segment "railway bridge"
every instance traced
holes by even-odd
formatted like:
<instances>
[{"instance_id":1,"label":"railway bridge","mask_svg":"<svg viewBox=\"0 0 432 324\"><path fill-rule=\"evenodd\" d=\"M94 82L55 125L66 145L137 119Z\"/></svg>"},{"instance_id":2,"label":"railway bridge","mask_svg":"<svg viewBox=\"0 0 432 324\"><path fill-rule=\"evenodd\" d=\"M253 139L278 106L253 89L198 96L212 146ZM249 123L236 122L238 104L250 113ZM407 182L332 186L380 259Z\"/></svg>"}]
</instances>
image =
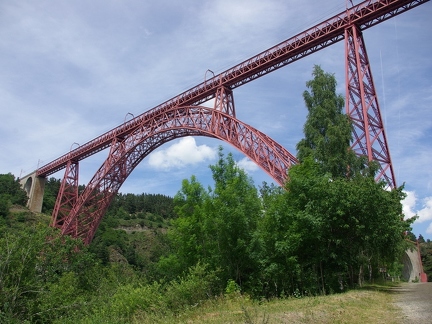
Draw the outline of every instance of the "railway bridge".
<instances>
[{"instance_id":1,"label":"railway bridge","mask_svg":"<svg viewBox=\"0 0 432 324\"><path fill-rule=\"evenodd\" d=\"M350 7L336 15L224 71L107 132L40 167L31 174L21 178L21 183L29 195L29 208L34 211L41 211L45 180L47 176L64 169L64 175L51 220L51 226L60 228L62 233L80 238L87 244L91 242L98 226L111 201L123 183L138 164L154 150L165 143L184 136L205 136L215 138L230 144L246 155L272 177L278 184L283 185L289 168L298 162L295 156L267 135L237 119L233 94L235 89L340 41L345 41L346 101L346 113L353 121L353 139L352 148L357 154L378 162L380 167L376 180L384 180L390 189L397 186L385 132L362 31L423 4L429 0L367 0ZM108 155L82 193L78 194L79 162L103 150L108 150ZM201 105L214 98L214 107L210 108Z\"/></svg>"}]
</instances>

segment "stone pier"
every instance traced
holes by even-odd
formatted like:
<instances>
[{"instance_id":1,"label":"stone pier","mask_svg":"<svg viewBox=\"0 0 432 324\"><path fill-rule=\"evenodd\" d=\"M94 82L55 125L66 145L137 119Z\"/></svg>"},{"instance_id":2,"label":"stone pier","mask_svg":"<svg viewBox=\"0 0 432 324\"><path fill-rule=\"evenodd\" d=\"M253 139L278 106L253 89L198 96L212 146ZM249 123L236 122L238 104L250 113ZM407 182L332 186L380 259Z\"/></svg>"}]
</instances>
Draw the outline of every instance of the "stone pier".
<instances>
[{"instance_id":1,"label":"stone pier","mask_svg":"<svg viewBox=\"0 0 432 324\"><path fill-rule=\"evenodd\" d=\"M403 279L409 282L427 282L427 277L423 270L422 264L418 249L413 247L413 248L406 250L403 256L403 264L404 266L402 271L402 275Z\"/></svg>"},{"instance_id":2,"label":"stone pier","mask_svg":"<svg viewBox=\"0 0 432 324\"><path fill-rule=\"evenodd\" d=\"M19 181L22 187L26 192L29 198L27 206L32 212L41 212L43 200L45 183L46 183L46 178L37 176L36 171L23 177Z\"/></svg>"}]
</instances>

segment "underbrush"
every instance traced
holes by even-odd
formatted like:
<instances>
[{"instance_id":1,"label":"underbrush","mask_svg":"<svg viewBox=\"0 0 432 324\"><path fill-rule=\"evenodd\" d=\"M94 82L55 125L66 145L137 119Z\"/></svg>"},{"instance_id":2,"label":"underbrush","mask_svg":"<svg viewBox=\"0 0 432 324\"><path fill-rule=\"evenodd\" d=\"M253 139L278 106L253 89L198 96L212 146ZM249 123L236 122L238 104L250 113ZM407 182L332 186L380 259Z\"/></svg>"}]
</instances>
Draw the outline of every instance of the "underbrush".
<instances>
[{"instance_id":1,"label":"underbrush","mask_svg":"<svg viewBox=\"0 0 432 324\"><path fill-rule=\"evenodd\" d=\"M61 319L58 323L191 323L245 323L249 324L270 323L398 323L402 315L393 303L391 294L386 293L384 289L385 285L381 285L379 290L376 286L333 295L297 298L292 297L262 301L256 301L236 291L220 295L212 296L212 286L217 280L215 276L203 277L202 267L197 267L181 280L164 285L158 283L142 286L125 285L118 289L112 297L104 305L100 305L85 315L69 320Z\"/></svg>"},{"instance_id":2,"label":"underbrush","mask_svg":"<svg viewBox=\"0 0 432 324\"><path fill-rule=\"evenodd\" d=\"M81 308L81 314L73 317L58 319L53 323L119 323L142 322L154 323L156 319L175 318L192 307L196 307L202 304L207 300L213 298L219 284L219 281L215 273L207 272L206 267L198 264L196 267L190 269L189 273L177 280L165 283L161 282L155 282L151 284L141 284L131 283L119 286L113 294L108 298L96 299L88 305Z\"/></svg>"},{"instance_id":3,"label":"underbrush","mask_svg":"<svg viewBox=\"0 0 432 324\"><path fill-rule=\"evenodd\" d=\"M229 323L246 323L250 324L267 323L351 323L355 324L372 323L399 323L398 318L402 318L400 312L393 304L391 295L384 292L363 289L349 291L345 293L325 296L296 298L276 299L269 301L255 301L245 296L239 294L233 298L232 296L224 296L212 299L195 307L190 307L180 314L172 315L151 314L137 313L132 319L132 323L212 323L216 324Z\"/></svg>"}]
</instances>

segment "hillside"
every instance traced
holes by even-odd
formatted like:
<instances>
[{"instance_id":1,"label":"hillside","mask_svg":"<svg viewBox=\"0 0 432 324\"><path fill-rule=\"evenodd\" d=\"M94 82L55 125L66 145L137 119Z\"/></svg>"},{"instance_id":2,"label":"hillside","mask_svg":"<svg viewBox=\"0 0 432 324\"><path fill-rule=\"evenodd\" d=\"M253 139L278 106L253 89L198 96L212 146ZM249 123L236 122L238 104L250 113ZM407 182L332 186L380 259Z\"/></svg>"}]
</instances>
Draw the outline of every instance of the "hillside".
<instances>
[{"instance_id":1,"label":"hillside","mask_svg":"<svg viewBox=\"0 0 432 324\"><path fill-rule=\"evenodd\" d=\"M227 289L223 295L217 295L209 300L210 285L213 280L198 267L180 281L164 284L151 283L136 268L128 265L129 261L120 253L117 244L110 246L108 265L102 266L97 258L90 261L88 257L95 258L84 248L69 262L58 262L57 254L65 255L64 239L61 249L45 250L45 256L51 260L47 263L38 257L38 249L45 244L40 234L45 234L50 217L45 214L34 214L21 206L13 205L7 220L8 235L2 234L0 252L4 250L6 238L11 258L18 257L23 266L14 265L13 272L19 272L18 276L7 273L4 260L0 262L2 271L0 278L6 293L1 296L2 302L14 293L7 289L9 280L18 283L17 279L22 279L16 294L20 296L20 300L0 310L0 321L13 323L18 320L49 323L92 323L101 322L134 323L277 323L285 322L296 323L331 323L337 321L354 323L375 322L398 323L403 314L393 304L392 296L376 286L371 286L359 291L352 291L342 294L318 297L295 295L269 301L255 301L247 296L240 294L237 288ZM115 229L118 233L126 233L127 241L135 243L137 249L144 250L157 242L157 232L163 228L143 228L139 231L133 231L133 220L120 220L119 223L128 222L127 232L119 228ZM44 280L36 279L40 275L28 271L33 265L33 270L42 267L50 271L44 271ZM38 288L39 293L29 295L28 287ZM33 235L26 240L21 239L24 233ZM151 260L152 252L147 250L147 258Z\"/></svg>"},{"instance_id":2,"label":"hillside","mask_svg":"<svg viewBox=\"0 0 432 324\"><path fill-rule=\"evenodd\" d=\"M326 323L336 320L361 319L358 323L366 321L379 322L398 311L391 303L391 296L383 292L366 290L359 291L344 289L345 293L318 297L319 293L300 289L299 282L290 290L283 291L277 295L264 286L264 291L247 291L248 286L231 279L224 280L222 269L210 267L210 263L199 261L186 268L179 267L180 258L183 247L197 249L197 245L188 246L199 234L198 224L218 224L222 228L230 223L221 224L210 205L217 203L219 213L225 207L203 190L193 178L188 182L184 182L182 190L175 199L161 195L118 195L100 225L93 241L89 246L83 246L81 242L59 234L58 230L49 227L50 215L45 213L33 214L20 204L8 205L7 215L0 217L0 322L24 322L65 323L72 322L161 323L192 322L223 323L228 321L235 323L275 323L285 320L302 323L310 321ZM274 188L264 186L261 190L266 208L271 210L271 201L277 201L286 194ZM47 210L59 180L50 179L44 206ZM191 208L189 197L185 193L194 193L195 204L201 203L197 197L208 199L200 208ZM240 197L230 193L223 200L224 204ZM178 231L187 230L184 241L179 241ZM205 209L211 218L206 219L196 212ZM255 282L255 287L261 287L260 277L256 277ZM186 212L194 215L189 224ZM228 159L227 171L233 166L232 161ZM372 278L375 282L381 279L377 274ZM185 259L198 256L184 254ZM276 229L271 226L269 234ZM257 245L254 253L260 251ZM255 190L249 186L251 194ZM233 204L238 207L238 199ZM249 201L248 208L254 204Z\"/></svg>"}]
</instances>

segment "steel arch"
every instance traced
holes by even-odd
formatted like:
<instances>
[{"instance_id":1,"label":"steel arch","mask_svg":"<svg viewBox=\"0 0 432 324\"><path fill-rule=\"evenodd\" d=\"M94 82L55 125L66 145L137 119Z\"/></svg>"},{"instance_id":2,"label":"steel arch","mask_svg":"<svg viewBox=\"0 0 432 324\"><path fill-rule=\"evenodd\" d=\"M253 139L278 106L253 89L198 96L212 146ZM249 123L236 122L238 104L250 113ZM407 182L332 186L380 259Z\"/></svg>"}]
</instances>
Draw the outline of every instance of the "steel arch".
<instances>
[{"instance_id":1,"label":"steel arch","mask_svg":"<svg viewBox=\"0 0 432 324\"><path fill-rule=\"evenodd\" d=\"M155 149L163 144L176 138L187 136L205 136L215 138L227 142L235 147L256 163L282 186L287 176L287 171L290 166L297 163L295 156L262 132L240 121L229 114L216 109L200 106L187 106L185 107L175 107L167 111L161 112L153 118L143 121L135 130L125 137L116 137L111 146L109 155L99 169L64 220L61 227L62 233L82 238L85 244L90 243L101 220L112 199L123 183L138 164Z\"/></svg>"}]
</instances>

